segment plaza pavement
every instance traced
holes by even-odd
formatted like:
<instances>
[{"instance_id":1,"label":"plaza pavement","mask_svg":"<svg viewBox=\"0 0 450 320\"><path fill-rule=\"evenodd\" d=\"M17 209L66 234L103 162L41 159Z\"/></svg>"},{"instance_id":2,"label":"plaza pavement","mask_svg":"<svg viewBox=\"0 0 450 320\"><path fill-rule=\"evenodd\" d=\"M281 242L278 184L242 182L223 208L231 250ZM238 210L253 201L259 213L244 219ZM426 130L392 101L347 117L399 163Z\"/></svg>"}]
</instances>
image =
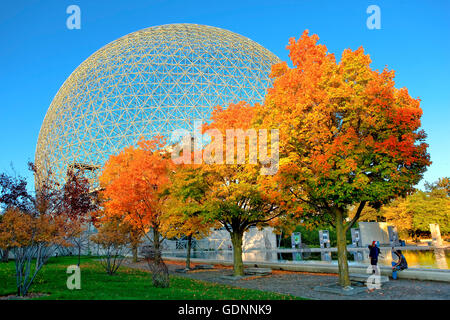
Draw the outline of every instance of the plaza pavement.
<instances>
[{"instance_id":1,"label":"plaza pavement","mask_svg":"<svg viewBox=\"0 0 450 320\"><path fill-rule=\"evenodd\" d=\"M337 275L333 274L322 274L301 272L283 271L273 271L272 275L259 277L248 277L238 280L227 279L220 276L232 274L232 269L228 266L215 265L214 270L197 270L186 273L181 273L174 271L185 266L182 262L166 261L170 273L174 275L186 277L194 279L230 285L238 287L268 291L297 296L311 299L328 300L450 300L450 283L445 282L431 281L407 280L403 279L395 280L390 279L388 283L382 285L381 289L371 291L367 289L360 293L348 296L336 294L315 291L313 287L320 286L326 286L336 284L337 280ZM129 267L136 268L148 271L148 266L144 260L134 264L128 261L124 264Z\"/></svg>"}]
</instances>

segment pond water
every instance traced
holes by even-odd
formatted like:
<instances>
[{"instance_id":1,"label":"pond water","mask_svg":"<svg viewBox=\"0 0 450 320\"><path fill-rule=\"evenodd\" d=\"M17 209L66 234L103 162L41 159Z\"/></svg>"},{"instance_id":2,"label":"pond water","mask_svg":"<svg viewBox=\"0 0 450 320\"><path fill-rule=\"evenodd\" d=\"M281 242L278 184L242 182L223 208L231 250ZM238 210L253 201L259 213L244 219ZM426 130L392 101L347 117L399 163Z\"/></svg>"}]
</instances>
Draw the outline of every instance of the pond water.
<instances>
[{"instance_id":1,"label":"pond water","mask_svg":"<svg viewBox=\"0 0 450 320\"><path fill-rule=\"evenodd\" d=\"M320 252L314 252L294 253L279 251L254 250L242 253L244 262L248 261L255 262L268 262L295 263L312 262L337 264L337 256L336 252L326 252L331 254L331 261L327 260L327 256ZM450 248L441 249L419 250L402 250L408 264L408 268L420 268L449 269L450 263ZM196 258L227 261L233 261L233 254L231 250L209 251L205 251L193 250L191 254L191 258ZM370 265L369 253L369 249L362 249L354 252L349 252L348 259L350 265ZM380 255L378 264L382 266L391 266L392 259L391 249L382 249ZM186 257L186 250L176 250L178 251L163 252L163 256L168 257Z\"/></svg>"}]
</instances>

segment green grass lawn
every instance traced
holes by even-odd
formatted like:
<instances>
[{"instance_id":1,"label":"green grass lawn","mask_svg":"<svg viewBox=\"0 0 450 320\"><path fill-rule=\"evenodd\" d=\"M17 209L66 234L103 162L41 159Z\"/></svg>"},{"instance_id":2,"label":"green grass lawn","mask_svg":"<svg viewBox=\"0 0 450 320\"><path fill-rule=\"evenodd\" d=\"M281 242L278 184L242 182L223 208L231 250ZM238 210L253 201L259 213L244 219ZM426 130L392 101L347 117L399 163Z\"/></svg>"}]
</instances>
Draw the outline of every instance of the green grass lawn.
<instances>
[{"instance_id":1,"label":"green grass lawn","mask_svg":"<svg viewBox=\"0 0 450 320\"><path fill-rule=\"evenodd\" d=\"M42 296L36 299L52 300L56 299L75 300L135 299L142 300L169 300L228 299L247 300L258 299L267 300L271 299L282 300L300 299L293 296L255 290L238 288L230 286L189 279L177 276L170 276L170 288L157 288L152 285L150 273L125 267L121 267L114 276L108 276L95 258L83 257L81 263L81 290L69 290L66 286L67 277L66 270L69 265L77 264L77 259L72 257L51 258L38 274L29 292L49 294L46 296ZM0 263L0 296L3 296L16 293L15 276L15 269L13 261L8 263Z\"/></svg>"}]
</instances>

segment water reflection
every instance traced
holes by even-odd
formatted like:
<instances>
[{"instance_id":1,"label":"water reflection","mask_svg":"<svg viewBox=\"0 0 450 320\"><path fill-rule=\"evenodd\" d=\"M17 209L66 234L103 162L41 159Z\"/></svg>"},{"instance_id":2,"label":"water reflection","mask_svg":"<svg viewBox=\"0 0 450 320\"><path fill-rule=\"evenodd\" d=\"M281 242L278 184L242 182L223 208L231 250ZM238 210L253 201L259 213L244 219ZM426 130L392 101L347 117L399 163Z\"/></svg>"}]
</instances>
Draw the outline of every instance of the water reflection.
<instances>
[{"instance_id":1,"label":"water reflection","mask_svg":"<svg viewBox=\"0 0 450 320\"><path fill-rule=\"evenodd\" d=\"M435 248L434 253L437 267L440 269L448 269L448 264L447 262L448 258L446 258L446 253L444 249L442 248Z\"/></svg>"},{"instance_id":2,"label":"water reflection","mask_svg":"<svg viewBox=\"0 0 450 320\"><path fill-rule=\"evenodd\" d=\"M307 262L311 261L325 263L337 263L337 252L327 251L326 254L331 255L331 261L324 259L323 253L319 252L307 252L303 253L295 252L291 252L256 250L253 250L243 253L243 261L266 262L285 262L300 263L303 261ZM409 268L428 268L449 269L450 261L450 249L436 248L433 250L402 250L403 254L407 260ZM196 258L226 261L233 261L233 255L231 250L220 250L216 251L193 251L191 257ZM350 264L370 265L369 253L369 249L362 249L357 251L350 251L348 258ZM393 260L391 249L381 249L378 264L384 266L390 266ZM166 252L163 255L167 257L185 257L185 250Z\"/></svg>"}]
</instances>

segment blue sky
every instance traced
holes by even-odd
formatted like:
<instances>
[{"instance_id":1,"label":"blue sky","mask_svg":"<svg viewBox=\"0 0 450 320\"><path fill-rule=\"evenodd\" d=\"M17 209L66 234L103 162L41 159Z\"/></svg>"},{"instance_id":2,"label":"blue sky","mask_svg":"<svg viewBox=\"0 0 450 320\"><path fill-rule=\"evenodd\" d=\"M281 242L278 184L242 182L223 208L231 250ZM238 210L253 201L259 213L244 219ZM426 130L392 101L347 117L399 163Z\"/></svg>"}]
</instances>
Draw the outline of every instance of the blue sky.
<instances>
[{"instance_id":1,"label":"blue sky","mask_svg":"<svg viewBox=\"0 0 450 320\"><path fill-rule=\"evenodd\" d=\"M362 1L265 0L215 1L159 0L137 1L70 0L24 1L3 1L0 10L0 36L2 40L0 55L0 172L9 171L11 161L19 174L27 176L32 184L32 178L26 171L26 161L33 160L39 130L48 107L62 83L80 63L104 45L128 33L151 26L172 23L196 23L224 28L248 37L270 50L283 60L288 60L285 47L290 37L299 37L305 28L319 35L320 41L339 57L345 48L355 49L362 45L371 56L374 68L381 69L386 65L395 70L397 87L407 87L413 97L421 97L424 113L421 124L428 135L429 151L433 162L424 177L426 181L434 181L441 176L450 176L450 87L449 83L450 67L450 1ZM69 30L66 26L66 8L73 3L81 8L81 30ZM368 5L379 5L381 12L381 30L369 30L366 25Z\"/></svg>"}]
</instances>

